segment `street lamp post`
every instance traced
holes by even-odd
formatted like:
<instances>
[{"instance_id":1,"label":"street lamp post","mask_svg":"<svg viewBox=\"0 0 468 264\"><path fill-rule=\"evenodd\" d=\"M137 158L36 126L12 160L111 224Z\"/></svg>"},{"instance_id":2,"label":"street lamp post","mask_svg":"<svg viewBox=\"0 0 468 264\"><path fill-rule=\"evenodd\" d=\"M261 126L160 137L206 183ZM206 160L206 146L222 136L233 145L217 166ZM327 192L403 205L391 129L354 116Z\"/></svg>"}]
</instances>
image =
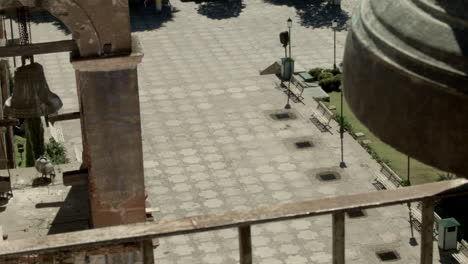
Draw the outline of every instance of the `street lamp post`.
<instances>
[{"instance_id":1,"label":"street lamp post","mask_svg":"<svg viewBox=\"0 0 468 264\"><path fill-rule=\"evenodd\" d=\"M334 35L334 54L333 69L336 70L336 29L338 25L337 26L337 22L338 21L334 20L332 22L332 27Z\"/></svg>"},{"instance_id":2,"label":"street lamp post","mask_svg":"<svg viewBox=\"0 0 468 264\"><path fill-rule=\"evenodd\" d=\"M290 59L292 55L291 54L291 34L292 22L291 18L288 18L287 22L287 26L289 31L289 57Z\"/></svg>"},{"instance_id":3,"label":"street lamp post","mask_svg":"<svg viewBox=\"0 0 468 264\"><path fill-rule=\"evenodd\" d=\"M344 146L343 142L344 136L344 125L343 104L343 87L341 87L340 102L340 131L341 151L341 158L340 167L345 169L346 165L344 161ZM332 23L332 27L334 36L334 51L333 68L336 72L336 29L338 25L337 21L333 19Z\"/></svg>"},{"instance_id":4,"label":"street lamp post","mask_svg":"<svg viewBox=\"0 0 468 264\"><path fill-rule=\"evenodd\" d=\"M407 181L408 185L411 185L410 178L410 156L408 156L407 159Z\"/></svg>"},{"instance_id":5,"label":"street lamp post","mask_svg":"<svg viewBox=\"0 0 468 264\"><path fill-rule=\"evenodd\" d=\"M287 99L287 103L285 107L285 109L290 109L291 107L289 103L290 97L290 87L292 75L293 73L292 74L291 55L291 35L292 21L290 17L287 21L287 25L289 33L289 58L288 63L290 76L288 84Z\"/></svg>"}]
</instances>

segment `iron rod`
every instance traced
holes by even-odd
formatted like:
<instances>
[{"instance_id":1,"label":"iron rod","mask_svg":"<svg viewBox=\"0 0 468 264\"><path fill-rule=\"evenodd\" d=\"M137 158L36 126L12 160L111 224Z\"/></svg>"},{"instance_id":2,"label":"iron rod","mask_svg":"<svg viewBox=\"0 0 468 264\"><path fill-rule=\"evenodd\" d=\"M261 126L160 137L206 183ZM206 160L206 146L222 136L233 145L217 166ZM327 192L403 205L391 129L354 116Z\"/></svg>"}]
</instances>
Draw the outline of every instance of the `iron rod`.
<instances>
[{"instance_id":1,"label":"iron rod","mask_svg":"<svg viewBox=\"0 0 468 264\"><path fill-rule=\"evenodd\" d=\"M333 230L332 239L333 239L332 244L333 260L332 264L344 264L345 262L345 216L343 211L335 213L332 214L332 226Z\"/></svg>"},{"instance_id":2,"label":"iron rod","mask_svg":"<svg viewBox=\"0 0 468 264\"><path fill-rule=\"evenodd\" d=\"M410 156L408 156L407 159L407 179L408 185L411 185L410 178Z\"/></svg>"},{"instance_id":3,"label":"iron rod","mask_svg":"<svg viewBox=\"0 0 468 264\"><path fill-rule=\"evenodd\" d=\"M240 264L252 264L252 252L251 233L251 229L250 225L246 225L248 226L241 226L238 228L239 238L239 246L240 260Z\"/></svg>"}]
</instances>

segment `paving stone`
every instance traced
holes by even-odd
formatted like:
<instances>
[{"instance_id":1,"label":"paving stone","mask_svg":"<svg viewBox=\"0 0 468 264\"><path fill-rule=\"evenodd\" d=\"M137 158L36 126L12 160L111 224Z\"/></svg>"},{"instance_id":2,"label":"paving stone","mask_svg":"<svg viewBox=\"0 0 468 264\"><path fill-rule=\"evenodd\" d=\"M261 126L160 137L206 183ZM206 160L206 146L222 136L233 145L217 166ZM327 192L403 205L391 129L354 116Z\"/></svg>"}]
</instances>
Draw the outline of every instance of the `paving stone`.
<instances>
[{"instance_id":1,"label":"paving stone","mask_svg":"<svg viewBox=\"0 0 468 264\"><path fill-rule=\"evenodd\" d=\"M276 250L272 248L263 246L264 247L256 247L254 252L255 252L256 255L262 258L266 258L271 257L276 254Z\"/></svg>"},{"instance_id":2,"label":"paving stone","mask_svg":"<svg viewBox=\"0 0 468 264\"><path fill-rule=\"evenodd\" d=\"M318 236L319 235L315 232L310 230L303 230L298 233L298 238L308 240L312 240L317 238Z\"/></svg>"},{"instance_id":3,"label":"paving stone","mask_svg":"<svg viewBox=\"0 0 468 264\"><path fill-rule=\"evenodd\" d=\"M277 33L286 29L285 20L289 17L293 18L293 36L300 36L293 43L293 56L307 69L315 67L331 67L333 63L333 35L322 10L311 3L300 5L276 5L270 1L242 0L245 6L239 16L225 19L212 19L198 12L199 4L192 2L171 1L180 11L172 19L155 28L154 15L146 16L136 13L131 20L146 54L139 66L139 77L145 174L148 199L162 211L157 214L157 221L170 220L197 214L211 214L276 204L291 200L297 201L367 191L372 177L370 169L379 167L349 136L345 134L345 150L349 151L349 169L354 176L352 185L343 180L319 184L310 180L307 170L335 166L339 160L339 137L322 133L312 126L307 118L316 106L312 98L304 98L305 105L291 103L299 118L289 121L274 121L264 111L283 110L286 100L285 94L275 88L276 76L258 76L258 71L282 56L284 51L277 41ZM252 227L255 263L331 263L331 217L327 216ZM186 236L182 239L160 238L161 245L156 251L156 263L238 263L237 229L230 229L225 237L213 231ZM371 224L364 225L370 233L379 234L369 238L358 236L347 236L347 243L359 257L359 263L375 263L374 255L363 253L370 245L409 239L405 205L375 212ZM66 111L78 111L74 72L67 53L34 57L43 64L52 89L62 98ZM32 24L33 30L42 42L70 38L51 23ZM300 153L286 148L282 138L312 136L320 140L314 148ZM73 144L81 145L80 122L69 121L62 123L67 150L73 152ZM343 0L340 18L344 22L360 0ZM337 49L337 61L341 61L347 30L336 31ZM402 263L414 263L413 256L420 254L418 249L402 243L400 251L409 253ZM0 217L0 225L4 226L7 221L4 216L7 210ZM313 11L301 9L313 5ZM369 168L362 168L358 164L367 164ZM405 231L394 233L403 226ZM348 259L354 254L347 252Z\"/></svg>"},{"instance_id":4,"label":"paving stone","mask_svg":"<svg viewBox=\"0 0 468 264\"><path fill-rule=\"evenodd\" d=\"M224 204L222 200L216 199L210 199L206 201L205 200L204 204L206 207L213 208L219 207L223 205Z\"/></svg>"},{"instance_id":5,"label":"paving stone","mask_svg":"<svg viewBox=\"0 0 468 264\"><path fill-rule=\"evenodd\" d=\"M294 255L292 256L288 256L286 260L286 263L291 264L297 264L308 263L308 262L307 258L306 258L302 256Z\"/></svg>"}]
</instances>

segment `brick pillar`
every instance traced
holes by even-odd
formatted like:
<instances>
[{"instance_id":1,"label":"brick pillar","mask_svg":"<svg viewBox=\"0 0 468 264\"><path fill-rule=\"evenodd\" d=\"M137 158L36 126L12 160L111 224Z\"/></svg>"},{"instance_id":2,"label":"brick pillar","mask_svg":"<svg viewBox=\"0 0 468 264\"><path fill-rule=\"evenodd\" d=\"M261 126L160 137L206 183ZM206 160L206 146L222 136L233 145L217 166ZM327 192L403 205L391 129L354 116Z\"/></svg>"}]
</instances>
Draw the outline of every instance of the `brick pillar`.
<instances>
[{"instance_id":1,"label":"brick pillar","mask_svg":"<svg viewBox=\"0 0 468 264\"><path fill-rule=\"evenodd\" d=\"M80 104L84 157L84 163L88 169L89 177L90 203L92 224L95 228L107 226L126 224L145 221L145 196L142 145L140 111L138 89L137 66L141 61L143 54L135 53L128 56L79 60L73 60L72 64L75 69Z\"/></svg>"}]
</instances>

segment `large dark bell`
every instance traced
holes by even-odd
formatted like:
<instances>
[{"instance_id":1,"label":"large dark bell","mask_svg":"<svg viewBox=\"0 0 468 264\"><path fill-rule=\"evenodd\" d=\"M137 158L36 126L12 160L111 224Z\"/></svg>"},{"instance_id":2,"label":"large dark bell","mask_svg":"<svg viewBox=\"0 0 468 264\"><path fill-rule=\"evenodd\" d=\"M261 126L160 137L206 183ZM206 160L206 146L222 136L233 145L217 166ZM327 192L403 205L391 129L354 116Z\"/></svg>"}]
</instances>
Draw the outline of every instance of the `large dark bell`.
<instances>
[{"instance_id":1,"label":"large dark bell","mask_svg":"<svg viewBox=\"0 0 468 264\"><path fill-rule=\"evenodd\" d=\"M44 116L55 113L63 106L62 102L58 96L50 91L44 74L43 67L37 63L32 63L32 64L20 67L16 70L14 80L14 90L12 96L6 100L4 108L4 115L15 118L28 118Z\"/></svg>"},{"instance_id":2,"label":"large dark bell","mask_svg":"<svg viewBox=\"0 0 468 264\"><path fill-rule=\"evenodd\" d=\"M425 163L462 176L468 176L468 0L407 0L403 1L387 0L362 0L360 8L353 17L352 28L347 37L343 64L345 97L353 112L368 128L385 142L402 152Z\"/></svg>"}]
</instances>

